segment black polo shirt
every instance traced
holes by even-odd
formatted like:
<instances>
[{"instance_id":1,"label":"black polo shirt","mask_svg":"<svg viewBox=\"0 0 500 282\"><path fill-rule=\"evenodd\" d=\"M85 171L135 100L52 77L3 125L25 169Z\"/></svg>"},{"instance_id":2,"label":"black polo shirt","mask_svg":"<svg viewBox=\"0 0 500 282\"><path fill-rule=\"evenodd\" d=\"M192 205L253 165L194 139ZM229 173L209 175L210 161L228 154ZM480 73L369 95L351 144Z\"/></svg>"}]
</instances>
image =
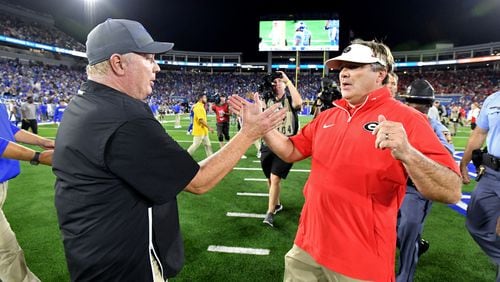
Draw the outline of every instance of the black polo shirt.
<instances>
[{"instance_id":1,"label":"black polo shirt","mask_svg":"<svg viewBox=\"0 0 500 282\"><path fill-rule=\"evenodd\" d=\"M176 197L197 173L199 166L165 131L161 124L154 118L147 104L99 83L89 81L82 85L83 94L76 95L68 105L56 137L56 146L53 158L53 171L57 177L55 185L55 203L70 274L72 281L152 281L150 258L150 238L163 268L165 277L175 276L182 267L184 260L183 246L179 226ZM148 207L152 207L152 217L148 216ZM148 231L151 220L153 232Z\"/></svg>"}]
</instances>

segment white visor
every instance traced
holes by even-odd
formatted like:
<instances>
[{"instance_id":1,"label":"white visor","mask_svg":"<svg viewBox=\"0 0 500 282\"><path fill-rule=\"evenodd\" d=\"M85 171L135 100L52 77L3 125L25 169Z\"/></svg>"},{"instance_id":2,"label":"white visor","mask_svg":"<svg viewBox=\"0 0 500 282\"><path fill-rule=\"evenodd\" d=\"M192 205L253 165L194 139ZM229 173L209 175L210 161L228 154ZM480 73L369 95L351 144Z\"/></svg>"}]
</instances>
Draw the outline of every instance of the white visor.
<instances>
[{"instance_id":1,"label":"white visor","mask_svg":"<svg viewBox=\"0 0 500 282\"><path fill-rule=\"evenodd\" d=\"M383 60L375 55L370 47L360 44L352 44L345 48L340 56L335 57L330 59L325 62L325 65L327 68L337 70L340 66L342 62L348 62L364 64L378 63L384 66L387 66L387 63Z\"/></svg>"}]
</instances>

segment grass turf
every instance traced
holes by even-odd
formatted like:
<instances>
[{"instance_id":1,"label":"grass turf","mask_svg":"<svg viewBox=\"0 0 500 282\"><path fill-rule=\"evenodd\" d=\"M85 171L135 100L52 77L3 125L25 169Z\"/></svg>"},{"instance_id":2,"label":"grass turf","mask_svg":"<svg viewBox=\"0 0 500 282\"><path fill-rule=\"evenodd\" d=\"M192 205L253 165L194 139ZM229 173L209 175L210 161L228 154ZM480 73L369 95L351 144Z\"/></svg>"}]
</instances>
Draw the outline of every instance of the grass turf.
<instances>
[{"instance_id":1,"label":"grass turf","mask_svg":"<svg viewBox=\"0 0 500 282\"><path fill-rule=\"evenodd\" d=\"M291 172L283 184L281 199L285 209L276 216L275 229L261 223L262 219L227 217L226 212L265 213L267 206L267 197L237 197L236 192L267 192L266 182L246 182L242 178L265 178L261 170L233 170L213 191L201 196L197 196L187 193L181 193L178 198L180 218L186 253L186 263L180 274L169 281L282 281L283 273L283 256L291 248L297 227L298 219L303 202L302 188L309 174L302 172ZM53 200L54 194L53 186L55 178L49 167L43 166L34 167L23 162L21 175L9 182L8 197L3 209L24 251L29 268L43 281L69 281ZM468 234L464 226L465 218L445 205L439 203L435 203L425 225L423 237L431 242L430 249L419 261L415 281L494 281L495 267ZM270 249L270 255L262 256L215 253L206 251L209 245L218 245ZM182 121L183 129L173 129L173 116L164 124L168 133L186 149L191 143L192 137L184 133L188 123L187 115ZM260 168L253 145L246 154L248 158L240 161L237 167ZM458 150L463 150L470 131L466 128L462 128L453 141ZM54 125L40 126L40 135L54 137L57 129ZM294 169L310 169L310 159L294 164ZM201 145L193 157L198 160L204 159L205 154ZM214 151L219 148L215 134L210 134ZM463 191L472 191L474 183L463 187ZM302 125L311 118L302 117ZM215 123L213 116L209 117L210 123ZM231 130L234 135L235 125L231 125Z\"/></svg>"}]
</instances>

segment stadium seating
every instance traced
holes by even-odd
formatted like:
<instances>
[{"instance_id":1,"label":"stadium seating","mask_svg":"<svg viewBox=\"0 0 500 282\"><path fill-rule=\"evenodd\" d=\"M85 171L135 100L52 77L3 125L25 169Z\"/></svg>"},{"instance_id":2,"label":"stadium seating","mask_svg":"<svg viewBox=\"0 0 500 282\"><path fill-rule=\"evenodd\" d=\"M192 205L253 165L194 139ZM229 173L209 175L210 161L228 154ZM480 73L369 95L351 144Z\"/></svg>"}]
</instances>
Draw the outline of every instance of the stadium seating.
<instances>
[{"instance_id":1,"label":"stadium seating","mask_svg":"<svg viewBox=\"0 0 500 282\"><path fill-rule=\"evenodd\" d=\"M69 100L77 93L80 86L86 79L85 70L81 63L72 68L64 66L45 65L38 62L20 60L13 54L12 59L0 59L0 70L2 74L0 84L0 94L5 98L11 98L19 102L27 95L34 95L36 101L49 104L56 104L59 99ZM189 69L164 70L158 76L153 93L148 99L148 103L157 106L162 105L168 107L180 99L188 103L194 101L194 97L199 93L232 95L233 94L244 95L248 92L257 90L265 73L224 71L216 72L200 72L193 68ZM451 94L461 98L455 99L451 102L468 110L471 103L476 102L482 103L485 98L500 86L499 71L492 66L485 65L473 68L463 67L461 69L435 68L404 69L396 70L399 77L399 94L405 93L408 85L416 78L425 78L432 84L438 94ZM84 51L84 45L53 26L34 22L28 22L24 19L0 11L0 22L2 22L2 34L15 38L39 42L69 49ZM304 72L299 75L298 82L298 89L307 105L314 101L320 89L321 73L317 72ZM295 74L287 72L288 76L293 79ZM330 76L338 81L333 72Z\"/></svg>"}]
</instances>

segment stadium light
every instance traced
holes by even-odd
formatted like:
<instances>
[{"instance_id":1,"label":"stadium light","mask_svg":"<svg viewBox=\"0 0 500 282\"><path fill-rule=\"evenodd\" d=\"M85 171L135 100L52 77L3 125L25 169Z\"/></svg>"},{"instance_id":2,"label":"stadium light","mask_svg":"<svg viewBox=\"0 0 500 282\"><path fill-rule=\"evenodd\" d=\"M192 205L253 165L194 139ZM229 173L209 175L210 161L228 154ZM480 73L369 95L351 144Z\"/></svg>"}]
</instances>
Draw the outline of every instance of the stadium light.
<instances>
[{"instance_id":1,"label":"stadium light","mask_svg":"<svg viewBox=\"0 0 500 282\"><path fill-rule=\"evenodd\" d=\"M84 14L85 14L89 24L93 27L94 25L95 18L95 14L96 8L95 10L95 5L98 0L84 0Z\"/></svg>"}]
</instances>

